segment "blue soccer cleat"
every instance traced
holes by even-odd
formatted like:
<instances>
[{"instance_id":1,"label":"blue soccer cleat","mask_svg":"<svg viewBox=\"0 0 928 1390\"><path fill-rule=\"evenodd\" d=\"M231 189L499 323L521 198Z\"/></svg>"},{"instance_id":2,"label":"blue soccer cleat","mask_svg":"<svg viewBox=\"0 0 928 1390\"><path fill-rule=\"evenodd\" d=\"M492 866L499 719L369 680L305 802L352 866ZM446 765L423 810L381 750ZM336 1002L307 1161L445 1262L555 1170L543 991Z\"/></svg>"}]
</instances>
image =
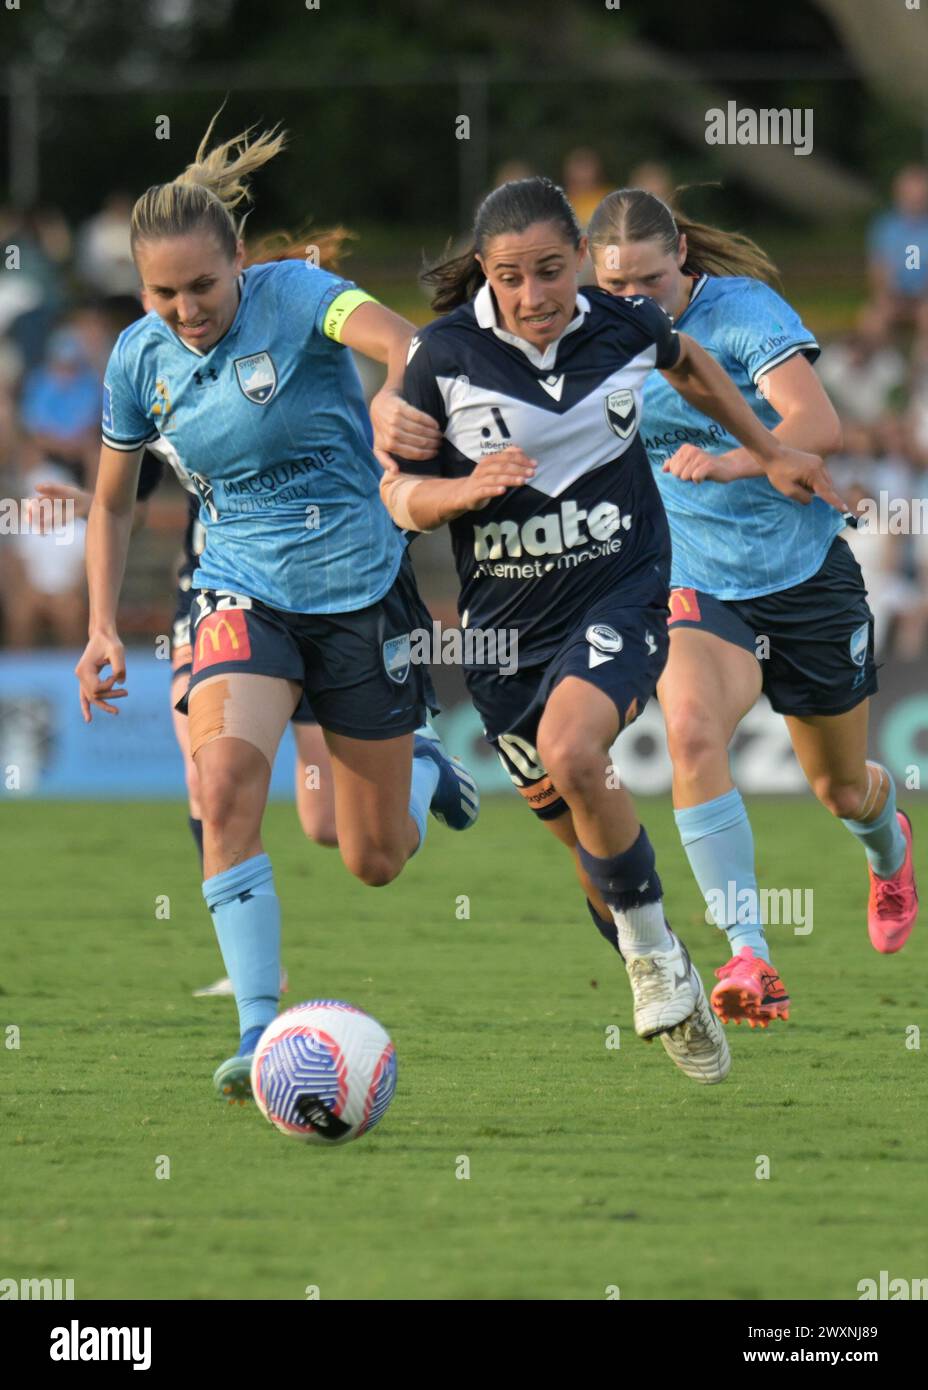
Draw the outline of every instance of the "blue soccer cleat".
<instances>
[{"instance_id":1,"label":"blue soccer cleat","mask_svg":"<svg viewBox=\"0 0 928 1390\"><path fill-rule=\"evenodd\" d=\"M230 1105L238 1102L243 1104L252 1098L251 1083L251 1067L255 1049L264 1029L264 1025L258 1025L246 1031L242 1037L238 1053L221 1063L214 1073L213 1081L219 1095L228 1099Z\"/></svg>"},{"instance_id":2,"label":"blue soccer cleat","mask_svg":"<svg viewBox=\"0 0 928 1390\"><path fill-rule=\"evenodd\" d=\"M459 760L450 756L445 749L437 733L430 726L424 726L415 733L414 756L429 757L439 768L438 783L430 805L431 814L439 821L454 830L465 830L474 824L479 814L479 794L475 780Z\"/></svg>"}]
</instances>

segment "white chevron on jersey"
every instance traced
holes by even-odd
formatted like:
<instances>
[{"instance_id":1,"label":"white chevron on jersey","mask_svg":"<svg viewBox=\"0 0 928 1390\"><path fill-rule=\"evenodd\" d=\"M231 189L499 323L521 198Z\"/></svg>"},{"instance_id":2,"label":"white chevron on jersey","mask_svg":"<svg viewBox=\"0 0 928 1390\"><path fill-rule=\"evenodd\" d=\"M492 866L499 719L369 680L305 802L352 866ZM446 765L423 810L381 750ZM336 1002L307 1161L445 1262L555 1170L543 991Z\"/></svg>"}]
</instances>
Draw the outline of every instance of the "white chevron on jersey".
<instances>
[{"instance_id":1,"label":"white chevron on jersey","mask_svg":"<svg viewBox=\"0 0 928 1390\"><path fill-rule=\"evenodd\" d=\"M538 459L538 469L531 481L532 488L551 497L558 497L580 478L624 454L638 434L634 428L622 439L610 425L606 405L608 398L619 390L631 391L635 404L635 422L639 421L643 383L656 363L657 347L653 345L604 378L584 397L566 411L556 412L504 394L499 387L482 388L463 375L437 377L448 420L444 436L464 457L475 461L508 445L518 446L531 458ZM502 435L492 412L494 406L503 419L509 436Z\"/></svg>"},{"instance_id":2,"label":"white chevron on jersey","mask_svg":"<svg viewBox=\"0 0 928 1390\"><path fill-rule=\"evenodd\" d=\"M550 376L543 379L539 379L539 384L555 401L560 401L566 377L563 374L559 376Z\"/></svg>"}]
</instances>

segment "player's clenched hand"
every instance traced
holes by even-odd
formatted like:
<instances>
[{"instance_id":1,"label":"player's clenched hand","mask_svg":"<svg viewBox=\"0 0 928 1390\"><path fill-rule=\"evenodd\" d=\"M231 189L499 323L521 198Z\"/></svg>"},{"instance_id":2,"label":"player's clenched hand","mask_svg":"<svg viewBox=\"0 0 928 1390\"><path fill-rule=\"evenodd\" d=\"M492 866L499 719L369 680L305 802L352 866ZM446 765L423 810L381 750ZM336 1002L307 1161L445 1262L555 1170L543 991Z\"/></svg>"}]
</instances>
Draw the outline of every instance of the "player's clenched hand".
<instances>
[{"instance_id":1,"label":"player's clenched hand","mask_svg":"<svg viewBox=\"0 0 928 1390\"><path fill-rule=\"evenodd\" d=\"M708 480L726 483L734 480L738 475L733 465L723 456L709 454L694 445L687 444L678 449L663 465L662 471L670 474L682 480L697 483Z\"/></svg>"},{"instance_id":2,"label":"player's clenched hand","mask_svg":"<svg viewBox=\"0 0 928 1390\"><path fill-rule=\"evenodd\" d=\"M536 461L529 458L518 446L511 446L501 451L488 455L480 460L470 475L460 480L460 503L468 510L479 509L492 499L505 493L509 488L522 486L533 477L537 466Z\"/></svg>"},{"instance_id":3,"label":"player's clenched hand","mask_svg":"<svg viewBox=\"0 0 928 1390\"><path fill-rule=\"evenodd\" d=\"M850 508L837 492L823 460L819 456L784 447L779 449L774 460L766 469L766 475L772 486L789 498L807 504L817 495L841 513L849 512Z\"/></svg>"},{"instance_id":4,"label":"player's clenched hand","mask_svg":"<svg viewBox=\"0 0 928 1390\"><path fill-rule=\"evenodd\" d=\"M423 461L435 457L441 442L441 431L436 421L429 415L408 404L396 390L383 387L370 402L370 414L374 432L374 453L383 468L390 474L400 470L390 455L394 453L406 459Z\"/></svg>"},{"instance_id":5,"label":"player's clenched hand","mask_svg":"<svg viewBox=\"0 0 928 1390\"><path fill-rule=\"evenodd\" d=\"M91 637L75 670L80 686L80 702L85 723L92 722L91 706L96 705L107 713L118 714L118 709L106 701L127 697L127 690L115 686L125 680L125 655L123 645L114 633L110 636L98 635ZM99 674L105 666L111 667L111 674L104 680Z\"/></svg>"}]
</instances>

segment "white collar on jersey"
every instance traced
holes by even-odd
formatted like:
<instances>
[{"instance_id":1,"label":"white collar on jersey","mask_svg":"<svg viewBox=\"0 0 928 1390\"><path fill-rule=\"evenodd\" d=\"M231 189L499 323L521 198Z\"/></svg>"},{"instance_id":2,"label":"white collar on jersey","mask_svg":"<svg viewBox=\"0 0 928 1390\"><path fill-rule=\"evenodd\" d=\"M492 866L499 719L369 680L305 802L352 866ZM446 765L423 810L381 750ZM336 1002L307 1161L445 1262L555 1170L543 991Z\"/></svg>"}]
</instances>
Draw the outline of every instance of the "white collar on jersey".
<instances>
[{"instance_id":1,"label":"white collar on jersey","mask_svg":"<svg viewBox=\"0 0 928 1390\"><path fill-rule=\"evenodd\" d=\"M200 350L194 346L184 341L178 334L174 333L174 336L181 345L193 354L204 358L208 353ZM237 279L237 283L239 291L239 306L240 308L242 298L244 291L244 273L240 273ZM212 351L217 344L213 344L207 351Z\"/></svg>"},{"instance_id":2,"label":"white collar on jersey","mask_svg":"<svg viewBox=\"0 0 928 1390\"><path fill-rule=\"evenodd\" d=\"M534 366L543 369L554 365L558 347L563 338L580 327L590 310L590 303L582 293L577 294L577 312L562 334L542 352L522 338L498 327L495 302L489 283L485 282L474 298L474 308L476 320L481 328L490 329L502 340L522 350Z\"/></svg>"},{"instance_id":3,"label":"white collar on jersey","mask_svg":"<svg viewBox=\"0 0 928 1390\"><path fill-rule=\"evenodd\" d=\"M679 322L684 318L686 314L706 285L709 277L705 272L701 276L696 279L691 292L690 297L683 311L679 316L675 323Z\"/></svg>"}]
</instances>

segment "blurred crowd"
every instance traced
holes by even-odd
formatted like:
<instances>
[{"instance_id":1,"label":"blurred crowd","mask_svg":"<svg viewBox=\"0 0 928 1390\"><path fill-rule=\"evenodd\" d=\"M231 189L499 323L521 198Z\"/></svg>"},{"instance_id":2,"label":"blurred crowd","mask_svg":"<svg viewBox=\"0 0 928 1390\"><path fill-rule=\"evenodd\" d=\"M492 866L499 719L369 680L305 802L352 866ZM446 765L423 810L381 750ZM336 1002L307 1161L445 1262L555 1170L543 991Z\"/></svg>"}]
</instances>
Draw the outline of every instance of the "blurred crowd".
<instances>
[{"instance_id":1,"label":"blurred crowd","mask_svg":"<svg viewBox=\"0 0 928 1390\"><path fill-rule=\"evenodd\" d=\"M928 633L928 518L921 515L928 471L928 168L912 165L899 170L893 181L890 206L872 219L865 252L867 297L850 332L825 344L817 368L844 424L844 446L829 462L842 492L865 519L856 531L845 531L863 569L877 620L879 654L910 662L925 654ZM95 215L74 231L55 208L38 208L22 214L0 206L0 498L21 499L34 495L38 482L92 489L98 458L103 370L116 337L142 310L129 241L130 196L114 191ZM69 545L10 525L8 509L0 529L0 644L10 647L82 644L87 630L81 521ZM583 225L611 185L596 151L579 147L567 154L561 179ZM670 172L658 163L644 163L630 172L628 182L670 201L674 184ZM522 161L510 161L498 170L496 183L533 172Z\"/></svg>"},{"instance_id":2,"label":"blurred crowd","mask_svg":"<svg viewBox=\"0 0 928 1390\"><path fill-rule=\"evenodd\" d=\"M0 538L2 643L7 646L82 645L86 638L86 601L83 565L83 522L78 520L65 532L38 535L20 505L41 484L92 490L99 456L103 374L113 345L121 330L143 312L129 242L130 195L117 192L109 196L97 214L73 231L57 209L39 207L24 213L0 207L0 494L16 504L5 509Z\"/></svg>"}]
</instances>

